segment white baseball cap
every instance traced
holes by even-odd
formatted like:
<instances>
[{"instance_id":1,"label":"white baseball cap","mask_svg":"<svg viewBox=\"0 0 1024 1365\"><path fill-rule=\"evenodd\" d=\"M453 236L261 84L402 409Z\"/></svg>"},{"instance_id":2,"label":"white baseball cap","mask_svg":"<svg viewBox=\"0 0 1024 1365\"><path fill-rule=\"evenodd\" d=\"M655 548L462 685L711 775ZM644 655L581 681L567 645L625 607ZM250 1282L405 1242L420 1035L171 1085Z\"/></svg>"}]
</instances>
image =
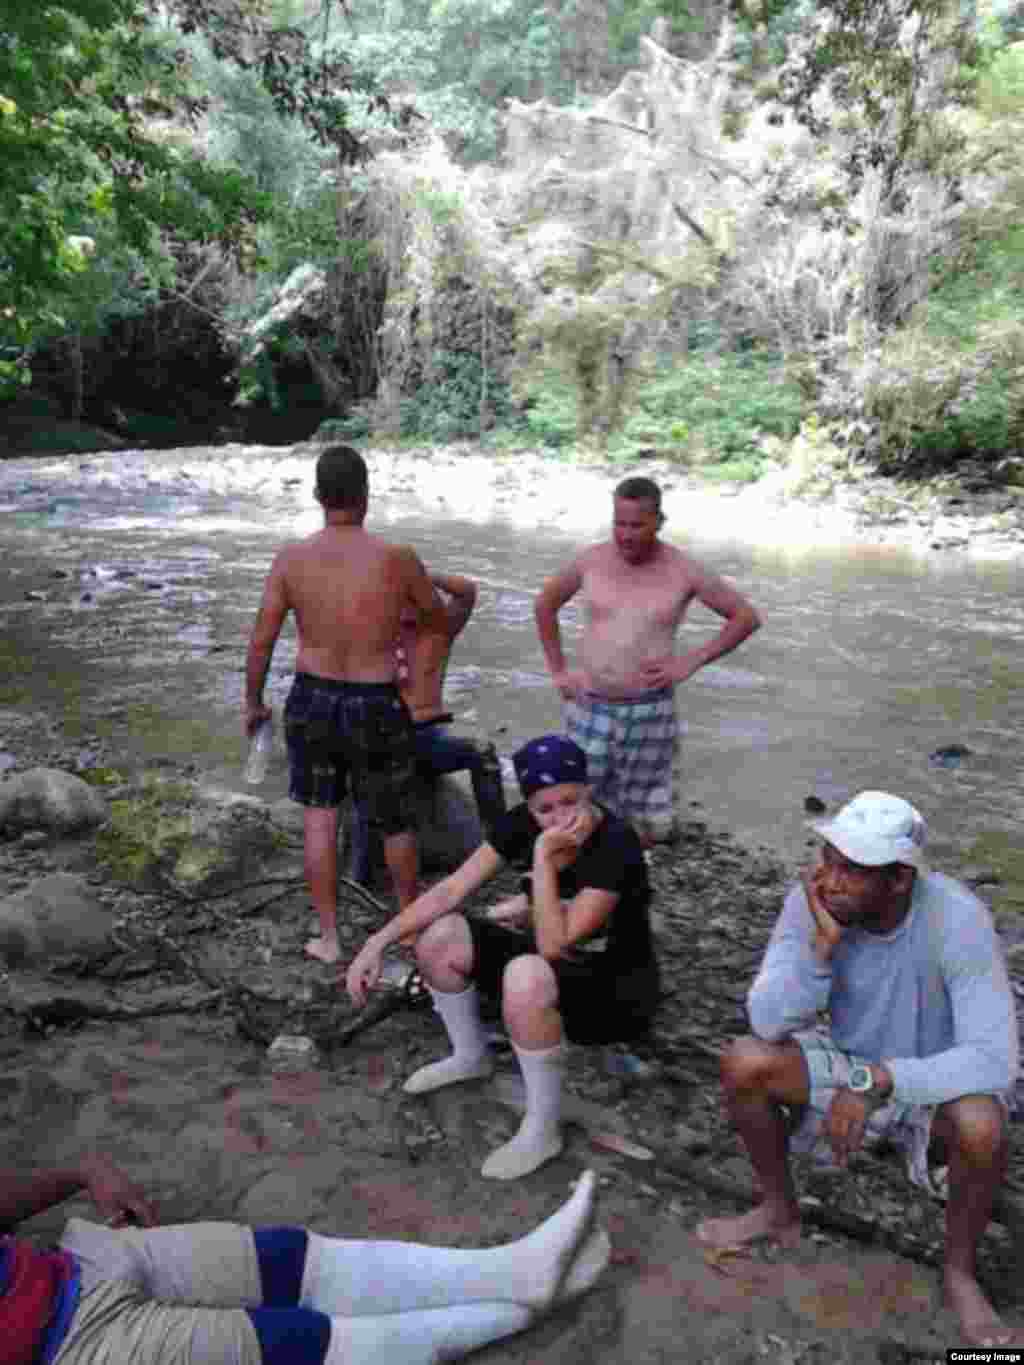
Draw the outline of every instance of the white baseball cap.
<instances>
[{"instance_id":1,"label":"white baseball cap","mask_svg":"<svg viewBox=\"0 0 1024 1365\"><path fill-rule=\"evenodd\" d=\"M928 827L919 812L906 800L883 792L867 791L859 794L849 802L830 820L809 822L809 827L853 862L870 867L901 863L920 870L925 867L924 850Z\"/></svg>"}]
</instances>

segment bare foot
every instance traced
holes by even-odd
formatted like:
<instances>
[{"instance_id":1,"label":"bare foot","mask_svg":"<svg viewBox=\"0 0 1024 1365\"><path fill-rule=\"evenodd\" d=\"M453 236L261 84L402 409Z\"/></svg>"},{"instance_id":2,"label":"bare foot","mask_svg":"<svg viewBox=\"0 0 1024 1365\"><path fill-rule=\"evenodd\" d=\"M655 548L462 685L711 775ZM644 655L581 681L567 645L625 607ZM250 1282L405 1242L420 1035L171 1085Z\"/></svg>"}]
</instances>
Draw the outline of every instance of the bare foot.
<instances>
[{"instance_id":1,"label":"bare foot","mask_svg":"<svg viewBox=\"0 0 1024 1365\"><path fill-rule=\"evenodd\" d=\"M798 1212L785 1213L777 1211L766 1204L761 1204L744 1215L704 1220L696 1227L696 1237L703 1245L716 1250L745 1246L759 1240L773 1240L785 1247L792 1248L799 1244L801 1230Z\"/></svg>"},{"instance_id":2,"label":"bare foot","mask_svg":"<svg viewBox=\"0 0 1024 1365\"><path fill-rule=\"evenodd\" d=\"M1014 1333L1004 1325L975 1278L965 1272L947 1269L944 1278L946 1301L958 1317L963 1334L969 1344L982 1347L998 1347L1016 1344L1014 1338L1019 1342L1022 1334L1018 1331Z\"/></svg>"},{"instance_id":3,"label":"bare foot","mask_svg":"<svg viewBox=\"0 0 1024 1365\"><path fill-rule=\"evenodd\" d=\"M341 956L340 947L336 938L332 939L319 937L306 942L305 951L307 955L329 965L337 963Z\"/></svg>"}]
</instances>

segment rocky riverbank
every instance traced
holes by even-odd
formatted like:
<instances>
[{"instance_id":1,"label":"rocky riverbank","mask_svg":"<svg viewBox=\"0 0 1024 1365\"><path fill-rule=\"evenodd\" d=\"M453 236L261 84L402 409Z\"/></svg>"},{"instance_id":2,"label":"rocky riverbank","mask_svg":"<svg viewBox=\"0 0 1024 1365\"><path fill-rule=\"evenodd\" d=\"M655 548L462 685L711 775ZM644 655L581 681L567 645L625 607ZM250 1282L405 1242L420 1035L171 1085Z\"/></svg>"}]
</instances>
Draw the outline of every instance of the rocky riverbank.
<instances>
[{"instance_id":1,"label":"rocky riverbank","mask_svg":"<svg viewBox=\"0 0 1024 1365\"><path fill-rule=\"evenodd\" d=\"M907 550L915 554L1002 559L1024 558L1024 460L968 463L913 481L876 474L855 464L840 472L828 467L805 471L778 467L750 485L711 484L673 462L657 459L633 461L627 466L598 459L564 459L526 452L502 453L467 444L440 447L367 448L374 498L413 497L436 503L451 514L479 521L497 518L535 527L540 517L567 530L594 530L607 524L607 493L622 476L641 473L657 479L664 489L668 534L685 537L689 528L764 545L794 546L867 544ZM190 484L196 491L247 494L301 486L304 494L318 447L314 442L297 446L228 445L167 450L97 449L88 453L0 461L0 497L7 509L30 515L43 500L77 484L78 478L156 491L163 485Z\"/></svg>"},{"instance_id":2,"label":"rocky riverbank","mask_svg":"<svg viewBox=\"0 0 1024 1365\"><path fill-rule=\"evenodd\" d=\"M76 740L47 711L44 693L4 698L0 782L41 764L89 776L111 816L95 833L69 837L38 827L8 827L0 838L0 902L62 875L105 927L104 951L77 951L5 972L0 1016L0 1142L5 1159L57 1160L97 1142L158 1194L167 1218L210 1216L311 1223L323 1229L461 1243L504 1240L549 1211L584 1164L597 1166L616 1257L604 1284L582 1304L535 1333L491 1351L493 1361L625 1362L868 1362L939 1358L957 1334L938 1304L935 1262L942 1235L942 1208L910 1188L894 1165L863 1155L840 1177L801 1169L807 1229L801 1248L707 1262L691 1233L701 1215L742 1206L750 1197L748 1165L718 1112L717 1050L743 1025L743 999L792 870L691 819L676 847L657 851L653 865L666 993L652 1037L632 1054L577 1049L572 1057L569 1144L564 1155L513 1190L480 1179L480 1161L516 1124L516 1071L498 1035L495 1081L413 1102L401 1093L402 1077L443 1048L441 1028L420 997L404 989L402 959L365 1016L354 1016L333 973L301 953L310 924L294 810L285 802L242 801L237 826L253 859L214 883L204 862L188 858L193 817L163 824L165 858L155 879L133 843L159 787L187 807L204 781L198 761L164 760L156 771L140 770L124 718ZM223 502L226 515L294 495L295 516L315 518L308 499L315 448L237 447L0 463L0 505L46 532L88 513L143 515L147 505L185 506L190 488ZM627 471L467 450L369 451L380 507L436 503L455 519L552 523L576 536L605 530L610 485ZM922 506L883 533L853 501L792 502L781 486L769 513L754 489L711 493L665 465L638 466L664 482L670 529L731 532L772 544L889 544L929 555L1000 554L1019 542L970 534L964 547L930 548L941 509ZM997 1224L983 1243L984 1279L1009 1320L1024 1325L1014 1237ZM41 560L36 575L10 588L22 611L102 594L106 581L69 579L67 568ZM352 954L384 911L348 890L343 905L345 951ZM1002 920L1019 994L1024 994L1015 913ZM1013 1179L1024 1189L1024 1126L1013 1125ZM164 589L146 570L137 581L139 602ZM272 1048L280 1035L312 1040L296 1049ZM60 1220L36 1220L41 1236Z\"/></svg>"},{"instance_id":3,"label":"rocky riverbank","mask_svg":"<svg viewBox=\"0 0 1024 1365\"><path fill-rule=\"evenodd\" d=\"M303 957L309 919L294 810L246 801L244 843L261 845L261 860L224 885L150 876L139 866L128 882L112 874L108 826L76 837L9 826L0 848L0 902L57 874L74 881L108 919L107 942L4 973L0 1021L0 1153L7 1160L58 1161L98 1143L157 1194L166 1219L218 1216L260 1221L304 1221L326 1230L468 1243L509 1237L554 1206L580 1168L596 1166L616 1254L605 1282L588 1300L529 1337L492 1350L494 1361L596 1361L600 1365L670 1361L886 1362L939 1357L957 1333L939 1305L935 1268L942 1242L942 1208L906 1183L894 1164L863 1154L841 1176L800 1168L807 1231L795 1253L768 1249L710 1264L692 1237L697 1219L750 1199L749 1168L720 1114L716 1080L717 1050L744 1025L743 999L785 889L785 870L696 822L685 825L677 846L656 850L652 867L666 989L655 1030L635 1051L574 1049L570 1068L569 1139L565 1154L516 1188L496 1186L477 1175L483 1154L513 1131L519 1098L516 1069L497 1029L495 1079L413 1101L401 1092L401 1078L444 1047L440 1024L405 982L407 966L399 956L364 1015L353 1014L335 973ZM1014 1238L996 1224L982 1246L984 1280L1009 1319L1024 1323ZM350 954L379 921L382 908L347 886L343 888L342 937ZM1014 1125L1012 1179L1024 1188L1024 1141ZM152 782L117 791L119 802L153 801ZM164 772L159 780L182 799L187 775ZM43 1236L60 1224L49 1214L32 1225ZM282 1035L310 1040L299 1047L273 1042Z\"/></svg>"}]
</instances>

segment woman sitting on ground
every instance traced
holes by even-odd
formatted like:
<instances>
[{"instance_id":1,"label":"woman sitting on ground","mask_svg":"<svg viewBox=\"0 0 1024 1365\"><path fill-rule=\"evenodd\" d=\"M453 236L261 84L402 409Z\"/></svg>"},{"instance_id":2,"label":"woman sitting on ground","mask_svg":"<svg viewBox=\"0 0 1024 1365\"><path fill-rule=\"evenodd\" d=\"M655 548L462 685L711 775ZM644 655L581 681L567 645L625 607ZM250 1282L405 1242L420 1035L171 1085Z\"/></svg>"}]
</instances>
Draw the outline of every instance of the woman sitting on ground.
<instances>
[{"instance_id":1,"label":"woman sitting on ground","mask_svg":"<svg viewBox=\"0 0 1024 1365\"><path fill-rule=\"evenodd\" d=\"M415 934L417 963L454 1048L450 1057L417 1070L405 1083L406 1093L425 1093L452 1083L490 1076L493 1067L479 1010L478 991L501 999L505 1024L523 1073L527 1112L515 1137L490 1155L482 1167L483 1176L510 1180L530 1173L562 1150L560 1113L566 1039L585 1045L628 1041L648 1031L659 998L659 985L648 912L651 893L642 846L633 828L589 798L585 754L574 742L556 734L530 741L512 756L524 802L500 819L490 837L454 873L422 895L368 940L347 971L347 988L358 1006L379 978L383 952L397 941ZM525 871L522 894L500 903L487 917L467 918L455 912L467 897L495 875L507 861Z\"/></svg>"}]
</instances>

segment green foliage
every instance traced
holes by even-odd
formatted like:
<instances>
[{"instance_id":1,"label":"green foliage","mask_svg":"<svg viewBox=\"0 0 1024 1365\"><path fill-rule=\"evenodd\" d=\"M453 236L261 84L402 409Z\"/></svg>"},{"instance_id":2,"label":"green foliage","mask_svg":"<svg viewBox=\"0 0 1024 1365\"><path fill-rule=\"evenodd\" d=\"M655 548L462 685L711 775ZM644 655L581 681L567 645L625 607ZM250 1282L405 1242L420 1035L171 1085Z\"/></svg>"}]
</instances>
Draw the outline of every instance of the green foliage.
<instances>
[{"instance_id":1,"label":"green foliage","mask_svg":"<svg viewBox=\"0 0 1024 1365\"><path fill-rule=\"evenodd\" d=\"M569 446L575 442L578 433L579 421L577 392L567 378L555 374L539 385L530 395L525 405L523 424L525 430L534 441L549 449L558 450Z\"/></svg>"},{"instance_id":2,"label":"green foliage","mask_svg":"<svg viewBox=\"0 0 1024 1365\"><path fill-rule=\"evenodd\" d=\"M347 126L345 95L356 89L380 111L369 75L353 76L338 52L316 58L304 33L277 20L274 6L261 0L170 0L160 7L147 0L65 0L60 5L7 5L0 54L0 278L4 302L0 315L0 396L23 378L29 345L65 326L78 330L101 318L95 295L96 267L86 268L66 243L74 233L102 242L111 274L129 257L138 295L171 278L170 242L218 243L239 258L251 250L255 225L270 216L273 195L293 200L317 173L328 151L334 165L358 161L364 148ZM199 117L213 110L214 155L209 155L197 131Z\"/></svg>"},{"instance_id":3,"label":"green foliage","mask_svg":"<svg viewBox=\"0 0 1024 1365\"><path fill-rule=\"evenodd\" d=\"M352 15L352 29L340 37L355 72L376 78L393 99L411 105L443 133L453 150L468 162L492 158L497 152L501 108L507 99L534 99L544 94L565 99L571 87L562 74L560 60L562 37L557 15L544 0L528 0L515 6L504 0L388 0L382 6L364 8Z\"/></svg>"},{"instance_id":4,"label":"green foliage","mask_svg":"<svg viewBox=\"0 0 1024 1365\"><path fill-rule=\"evenodd\" d=\"M763 441L766 436L789 438L797 431L805 404L798 387L784 376L776 357L753 350L720 354L690 353L662 365L646 382L637 385L620 441L624 443L647 444L676 451L678 458L695 460L706 473L736 465L750 473L763 459Z\"/></svg>"},{"instance_id":5,"label":"green foliage","mask_svg":"<svg viewBox=\"0 0 1024 1365\"><path fill-rule=\"evenodd\" d=\"M886 338L866 389L867 413L879 424L883 462L901 468L947 464L964 457L985 458L1024 450L1024 263L1024 229L1013 225L991 240L983 240L961 253L956 267L937 272L938 284L906 325Z\"/></svg>"},{"instance_id":6,"label":"green foliage","mask_svg":"<svg viewBox=\"0 0 1024 1365\"><path fill-rule=\"evenodd\" d=\"M440 442L481 435L482 426L511 421L512 411L507 382L485 374L478 354L440 350L433 357L434 373L430 381L419 386L413 394L402 400L400 434L404 437Z\"/></svg>"},{"instance_id":7,"label":"green foliage","mask_svg":"<svg viewBox=\"0 0 1024 1365\"><path fill-rule=\"evenodd\" d=\"M700 28L699 21L694 18L685 0L616 0L608 6L608 35L609 49L625 67L637 64L639 37L650 33L653 24L660 18L665 19L673 32L683 32Z\"/></svg>"},{"instance_id":8,"label":"green foliage","mask_svg":"<svg viewBox=\"0 0 1024 1365\"><path fill-rule=\"evenodd\" d=\"M316 183L324 159L298 120L281 115L272 96L253 70L215 60L207 43L192 40L196 72L214 104L210 121L209 149L212 160L220 167L236 166L269 198L285 220L305 195L307 185Z\"/></svg>"},{"instance_id":9,"label":"green foliage","mask_svg":"<svg viewBox=\"0 0 1024 1365\"><path fill-rule=\"evenodd\" d=\"M996 48L979 74L977 97L978 107L991 117L1003 115L1018 116L1024 107L1024 41L1017 41L1000 48Z\"/></svg>"},{"instance_id":10,"label":"green foliage","mask_svg":"<svg viewBox=\"0 0 1024 1365\"><path fill-rule=\"evenodd\" d=\"M841 126L847 136L841 162L854 185L871 169L881 170L886 196L896 191L898 178L934 132L933 110L967 104L973 93L980 53L976 27L968 11L959 12L948 0L823 0L805 34L791 45L779 79L782 102L792 110L797 120L818 138Z\"/></svg>"},{"instance_id":11,"label":"green foliage","mask_svg":"<svg viewBox=\"0 0 1024 1365\"><path fill-rule=\"evenodd\" d=\"M69 0L61 6L20 6L9 9L0 57L0 200L10 209L0 219L0 272L6 304L0 317L0 346L24 349L42 333L51 332L76 314L76 299L91 287L93 272L66 243L74 233L115 241L117 252L136 253L136 267L156 266L162 255L156 231L164 227L199 240L215 236L237 245L260 201L235 169L219 173L207 165L188 142L150 134L147 120L155 113L165 113L179 94L187 107L187 90L166 39L144 25L138 0Z\"/></svg>"},{"instance_id":12,"label":"green foliage","mask_svg":"<svg viewBox=\"0 0 1024 1365\"><path fill-rule=\"evenodd\" d=\"M387 0L382 4L353 11L350 29L339 37L356 72L373 75L394 101L411 104L443 134L453 153L468 164L496 158L499 150L502 111L508 100L533 101L542 98L562 105L609 90L638 60L640 38L660 16L668 20L671 29L680 32L695 27L685 0L516 0ZM353 126L366 127L365 118L353 111Z\"/></svg>"},{"instance_id":13,"label":"green foliage","mask_svg":"<svg viewBox=\"0 0 1024 1365\"><path fill-rule=\"evenodd\" d=\"M978 241L970 252L962 252L957 262L936 267L936 286L918 312L917 319L930 336L965 350L973 348L977 343L980 332L985 326L1024 315L1024 228L1014 225L1004 230L995 239Z\"/></svg>"},{"instance_id":14,"label":"green foliage","mask_svg":"<svg viewBox=\"0 0 1024 1365\"><path fill-rule=\"evenodd\" d=\"M698 467L706 478L745 481L758 477L769 459L770 437L788 441L797 432L806 407L798 386L781 373L777 359L757 351L722 353L698 352L664 360L647 375L635 378L622 428L610 437L607 451L612 458L627 460L641 452L657 451L661 455ZM522 428L524 436L552 450L566 449L576 442L579 430L578 392L567 377L553 374L533 387L523 405Z\"/></svg>"}]
</instances>

